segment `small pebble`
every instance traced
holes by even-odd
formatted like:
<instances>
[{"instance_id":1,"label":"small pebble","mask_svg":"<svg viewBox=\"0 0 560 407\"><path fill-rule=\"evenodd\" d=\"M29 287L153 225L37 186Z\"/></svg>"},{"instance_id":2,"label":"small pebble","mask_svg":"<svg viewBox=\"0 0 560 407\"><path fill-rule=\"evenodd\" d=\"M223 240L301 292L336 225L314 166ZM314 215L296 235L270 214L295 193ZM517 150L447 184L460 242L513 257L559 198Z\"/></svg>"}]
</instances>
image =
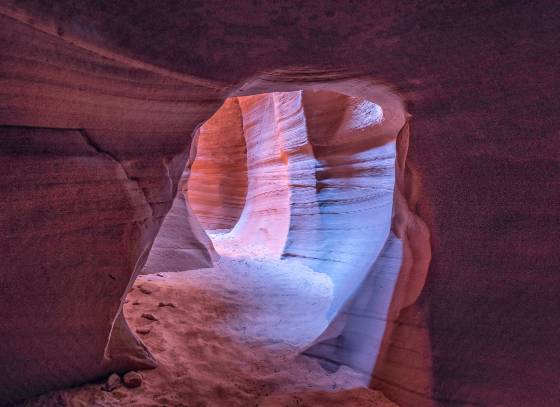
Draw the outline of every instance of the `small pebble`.
<instances>
[{"instance_id":1,"label":"small pebble","mask_svg":"<svg viewBox=\"0 0 560 407\"><path fill-rule=\"evenodd\" d=\"M136 330L136 331L138 334L145 335L150 333L151 331L151 329L149 328L139 328L137 329Z\"/></svg>"},{"instance_id":2,"label":"small pebble","mask_svg":"<svg viewBox=\"0 0 560 407\"><path fill-rule=\"evenodd\" d=\"M156 275L160 277L164 277L165 276L161 273L156 273Z\"/></svg>"},{"instance_id":3,"label":"small pebble","mask_svg":"<svg viewBox=\"0 0 560 407\"><path fill-rule=\"evenodd\" d=\"M168 302L159 302L158 307L164 307L168 306L169 307L176 308L176 305L174 303Z\"/></svg>"},{"instance_id":4,"label":"small pebble","mask_svg":"<svg viewBox=\"0 0 560 407\"><path fill-rule=\"evenodd\" d=\"M109 392L113 391L115 389L121 384L121 380L119 376L115 373L112 373L108 378L106 382L102 385L102 390Z\"/></svg>"},{"instance_id":5,"label":"small pebble","mask_svg":"<svg viewBox=\"0 0 560 407\"><path fill-rule=\"evenodd\" d=\"M139 387L142 383L142 377L138 372L130 371L123 376L123 382L126 387L133 388Z\"/></svg>"},{"instance_id":6,"label":"small pebble","mask_svg":"<svg viewBox=\"0 0 560 407\"><path fill-rule=\"evenodd\" d=\"M153 292L149 289L144 287L139 287L140 291L145 294L149 294L148 295L152 293Z\"/></svg>"},{"instance_id":7,"label":"small pebble","mask_svg":"<svg viewBox=\"0 0 560 407\"><path fill-rule=\"evenodd\" d=\"M135 301L131 304L134 305L140 305L140 302L139 301Z\"/></svg>"},{"instance_id":8,"label":"small pebble","mask_svg":"<svg viewBox=\"0 0 560 407\"><path fill-rule=\"evenodd\" d=\"M154 314L148 313L143 313L141 316L146 319L154 321L158 321L158 318L153 315Z\"/></svg>"}]
</instances>

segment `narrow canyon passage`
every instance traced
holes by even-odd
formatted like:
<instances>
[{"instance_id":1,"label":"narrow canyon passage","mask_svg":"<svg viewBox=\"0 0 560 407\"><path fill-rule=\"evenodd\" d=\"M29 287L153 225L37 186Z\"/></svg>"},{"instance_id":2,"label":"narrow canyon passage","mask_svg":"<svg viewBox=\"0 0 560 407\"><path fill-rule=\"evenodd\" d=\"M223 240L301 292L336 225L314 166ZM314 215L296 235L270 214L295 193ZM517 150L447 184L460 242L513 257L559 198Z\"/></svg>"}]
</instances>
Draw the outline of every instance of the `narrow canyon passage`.
<instances>
[{"instance_id":1,"label":"narrow canyon passage","mask_svg":"<svg viewBox=\"0 0 560 407\"><path fill-rule=\"evenodd\" d=\"M163 406L366 406L383 404L381 394L401 407L470 406L555 407L560 406L560 255L560 80L560 3L548 0L449 2L431 0L406 2L256 0L252 1L154 1L0 0L0 405L44 407Z\"/></svg>"},{"instance_id":2,"label":"narrow canyon passage","mask_svg":"<svg viewBox=\"0 0 560 407\"><path fill-rule=\"evenodd\" d=\"M95 385L57 394L75 403L110 405L283 406L307 402L323 406L343 400L346 406L392 405L381 393L368 388L384 329L398 267L379 268L378 255L386 252L391 220L395 166L395 143L394 118L373 102L333 92L313 91L278 92L230 99L199 129L171 211L167 214L143 270L123 303L124 317L159 365L156 369L143 371L143 385L135 390L119 387L107 393ZM365 312L352 307L355 295L365 288L368 299L376 300ZM324 342L333 337L348 343L332 351ZM345 313L363 318L359 326L353 325Z\"/></svg>"}]
</instances>

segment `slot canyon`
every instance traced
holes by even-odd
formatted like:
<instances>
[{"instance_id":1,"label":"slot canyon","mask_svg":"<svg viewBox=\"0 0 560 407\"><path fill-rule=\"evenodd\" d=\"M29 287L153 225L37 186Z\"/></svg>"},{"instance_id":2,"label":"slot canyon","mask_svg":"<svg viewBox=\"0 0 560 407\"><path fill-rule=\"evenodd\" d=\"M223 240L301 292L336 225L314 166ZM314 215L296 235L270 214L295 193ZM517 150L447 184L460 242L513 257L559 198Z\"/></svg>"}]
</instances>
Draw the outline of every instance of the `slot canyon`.
<instances>
[{"instance_id":1,"label":"slot canyon","mask_svg":"<svg viewBox=\"0 0 560 407\"><path fill-rule=\"evenodd\" d=\"M0 0L0 245L3 258L0 275L0 406L186 406L190 407L273 406L557 406L560 402L560 232L560 80L560 7L551 2L319 1L150 1Z\"/></svg>"}]
</instances>

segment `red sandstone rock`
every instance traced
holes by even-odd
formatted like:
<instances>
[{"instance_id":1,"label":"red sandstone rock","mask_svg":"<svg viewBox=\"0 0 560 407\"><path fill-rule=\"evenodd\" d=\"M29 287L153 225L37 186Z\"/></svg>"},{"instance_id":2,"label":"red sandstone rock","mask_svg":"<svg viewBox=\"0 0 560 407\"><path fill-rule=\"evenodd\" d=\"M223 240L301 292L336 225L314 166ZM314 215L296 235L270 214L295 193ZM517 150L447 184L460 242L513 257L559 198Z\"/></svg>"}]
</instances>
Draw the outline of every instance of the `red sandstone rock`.
<instances>
[{"instance_id":1,"label":"red sandstone rock","mask_svg":"<svg viewBox=\"0 0 560 407\"><path fill-rule=\"evenodd\" d=\"M196 158L191 167L191 174L187 182L183 186L188 202L200 221L201 225L207 230L220 229L231 229L236 223L240 216L245 204L247 189L247 152L240 106L236 97L225 101L223 106L201 127L197 135ZM228 140L226 144L223 138L226 133Z\"/></svg>"},{"instance_id":2,"label":"red sandstone rock","mask_svg":"<svg viewBox=\"0 0 560 407\"><path fill-rule=\"evenodd\" d=\"M102 387L103 391L111 392L121 385L121 381L120 376L114 373L109 376L107 380Z\"/></svg>"},{"instance_id":3,"label":"red sandstone rock","mask_svg":"<svg viewBox=\"0 0 560 407\"><path fill-rule=\"evenodd\" d=\"M0 306L4 314L0 328L0 400L7 403L61 386L67 386L155 364L128 328L119 308L132 281L142 268L165 215L172 206L195 128L209 118L227 96L298 90L312 86L369 100L364 83L389 83L405 101L411 117L397 144L400 157L395 202L399 202L392 227L395 238L404 240L405 259L391 307L392 328L386 331L372 384L403 405L458 404L553 406L560 397L556 379L560 375L558 254L559 115L558 88L558 6L548 1L447 3L433 1L402 4L386 1L334 6L321 1L286 7L273 1L238 3L235 8L207 2L200 6L184 7L175 2L98 3L61 0L55 6L40 0L6 1L0 7L0 162L2 254ZM192 250L193 263L211 263L211 254L203 243ZM432 259L426 276L425 239L429 234Z\"/></svg>"},{"instance_id":4,"label":"red sandstone rock","mask_svg":"<svg viewBox=\"0 0 560 407\"><path fill-rule=\"evenodd\" d=\"M123 383L126 387L133 388L135 388L141 386L142 382L142 376L141 374L137 372L132 371L125 374L124 374L122 379Z\"/></svg>"}]
</instances>

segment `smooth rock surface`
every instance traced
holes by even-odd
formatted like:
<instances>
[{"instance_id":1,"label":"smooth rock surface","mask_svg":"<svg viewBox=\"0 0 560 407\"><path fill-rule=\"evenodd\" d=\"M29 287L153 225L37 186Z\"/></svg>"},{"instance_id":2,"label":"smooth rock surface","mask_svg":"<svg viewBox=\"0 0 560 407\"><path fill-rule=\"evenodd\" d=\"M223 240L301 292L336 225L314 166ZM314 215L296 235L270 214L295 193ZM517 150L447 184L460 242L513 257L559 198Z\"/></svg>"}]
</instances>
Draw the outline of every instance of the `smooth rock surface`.
<instances>
[{"instance_id":1,"label":"smooth rock surface","mask_svg":"<svg viewBox=\"0 0 560 407\"><path fill-rule=\"evenodd\" d=\"M183 191L179 188L169 212L165 218L151 249L145 264L141 271L142 274L156 274L162 271L181 271L198 268L212 267L213 263L218 257L209 238L188 205ZM179 185L185 185L189 174L188 167L182 175Z\"/></svg>"},{"instance_id":2,"label":"smooth rock surface","mask_svg":"<svg viewBox=\"0 0 560 407\"><path fill-rule=\"evenodd\" d=\"M214 114L227 97L315 89L336 91L381 104L382 95L372 93L365 84L387 84L404 102L411 117L398 138L393 233L402 243L402 263L372 384L403 405L487 405L556 406L560 397L560 344L558 255L560 184L560 100L558 35L560 6L549 1L519 2L485 1L466 2L414 1L402 5L388 0L343 4L321 1L295 5L292 1L237 2L225 8L222 3L143 2L7 0L0 5L0 183L1 310L0 401L8 403L55 388L106 377L109 373L155 365L129 329L120 311L129 287L143 266L164 217L172 206L196 128ZM390 260L391 248L380 248Z\"/></svg>"},{"instance_id":3,"label":"smooth rock surface","mask_svg":"<svg viewBox=\"0 0 560 407\"><path fill-rule=\"evenodd\" d=\"M247 150L240 106L237 98L231 98L226 100L220 109L198 130L196 147L192 147L196 158L190 166L190 175L187 182L183 183L183 190L190 206L203 227L207 230L224 230L231 229L237 222L245 205L247 190Z\"/></svg>"}]
</instances>

